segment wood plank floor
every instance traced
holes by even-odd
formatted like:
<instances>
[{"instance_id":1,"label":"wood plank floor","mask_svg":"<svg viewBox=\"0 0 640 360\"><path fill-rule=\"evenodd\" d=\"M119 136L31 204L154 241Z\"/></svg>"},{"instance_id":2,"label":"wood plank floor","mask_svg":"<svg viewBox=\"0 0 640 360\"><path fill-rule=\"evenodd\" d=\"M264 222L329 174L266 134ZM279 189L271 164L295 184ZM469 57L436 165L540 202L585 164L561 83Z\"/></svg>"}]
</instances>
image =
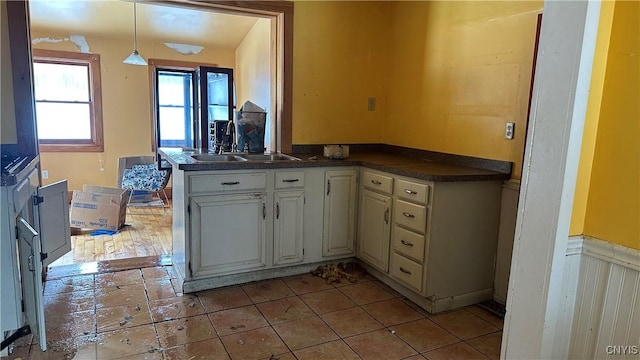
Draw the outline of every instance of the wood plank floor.
<instances>
[{"instance_id":1,"label":"wood plank floor","mask_svg":"<svg viewBox=\"0 0 640 360\"><path fill-rule=\"evenodd\" d=\"M172 251L172 206L165 207L164 212L161 207L149 206L147 207L129 207L127 211L126 224L116 235L100 235L94 236L90 235L93 230L83 229L80 234L71 236L71 242L72 250L48 266L51 267L88 262L136 257L170 255Z\"/></svg>"}]
</instances>

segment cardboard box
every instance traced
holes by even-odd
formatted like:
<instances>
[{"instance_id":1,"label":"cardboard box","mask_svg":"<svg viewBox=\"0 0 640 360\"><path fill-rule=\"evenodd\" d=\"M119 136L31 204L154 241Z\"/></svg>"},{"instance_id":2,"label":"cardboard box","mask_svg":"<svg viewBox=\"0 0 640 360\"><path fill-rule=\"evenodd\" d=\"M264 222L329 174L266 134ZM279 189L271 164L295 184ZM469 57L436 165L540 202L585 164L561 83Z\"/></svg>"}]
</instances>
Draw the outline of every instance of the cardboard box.
<instances>
[{"instance_id":1,"label":"cardboard box","mask_svg":"<svg viewBox=\"0 0 640 360\"><path fill-rule=\"evenodd\" d=\"M74 191L71 204L70 221L71 227L95 229L116 231L124 225L126 220L126 209L129 193L127 190L88 185L83 185L83 191Z\"/></svg>"}]
</instances>

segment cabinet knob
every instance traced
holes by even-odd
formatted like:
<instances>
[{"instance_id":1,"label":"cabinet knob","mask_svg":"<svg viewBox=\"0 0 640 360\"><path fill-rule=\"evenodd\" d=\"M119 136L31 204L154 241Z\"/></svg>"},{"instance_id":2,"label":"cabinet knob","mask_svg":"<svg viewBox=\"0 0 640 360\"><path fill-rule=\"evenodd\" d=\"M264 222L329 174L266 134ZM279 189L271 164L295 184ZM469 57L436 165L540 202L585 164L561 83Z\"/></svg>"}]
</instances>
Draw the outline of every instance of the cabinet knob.
<instances>
[{"instance_id":1,"label":"cabinet knob","mask_svg":"<svg viewBox=\"0 0 640 360\"><path fill-rule=\"evenodd\" d=\"M415 218L415 215L405 212L403 212L402 215L408 218Z\"/></svg>"},{"instance_id":2,"label":"cabinet knob","mask_svg":"<svg viewBox=\"0 0 640 360\"><path fill-rule=\"evenodd\" d=\"M400 267L400 271L403 273L410 275L413 274L408 270L407 270L402 267Z\"/></svg>"},{"instance_id":3,"label":"cabinet knob","mask_svg":"<svg viewBox=\"0 0 640 360\"><path fill-rule=\"evenodd\" d=\"M408 242L404 240L401 240L401 244L405 245L406 246L412 247L414 246L413 244Z\"/></svg>"}]
</instances>

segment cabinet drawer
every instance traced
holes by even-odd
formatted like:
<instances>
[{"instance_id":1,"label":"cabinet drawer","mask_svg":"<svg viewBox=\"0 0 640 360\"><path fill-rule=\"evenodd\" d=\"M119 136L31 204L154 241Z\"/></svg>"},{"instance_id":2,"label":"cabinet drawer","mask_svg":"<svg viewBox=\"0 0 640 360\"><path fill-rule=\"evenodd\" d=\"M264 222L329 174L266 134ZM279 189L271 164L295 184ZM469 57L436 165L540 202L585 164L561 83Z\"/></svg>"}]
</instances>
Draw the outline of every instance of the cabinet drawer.
<instances>
[{"instance_id":1,"label":"cabinet drawer","mask_svg":"<svg viewBox=\"0 0 640 360\"><path fill-rule=\"evenodd\" d=\"M386 176L366 171L364 171L363 176L363 185L367 188L376 190L380 192L388 194L392 194L393 186L393 178Z\"/></svg>"},{"instance_id":2,"label":"cabinet drawer","mask_svg":"<svg viewBox=\"0 0 640 360\"><path fill-rule=\"evenodd\" d=\"M422 264L424 257L425 239L425 235L418 234L400 227L394 225L393 236L393 249L397 252L414 259L418 262Z\"/></svg>"},{"instance_id":3,"label":"cabinet drawer","mask_svg":"<svg viewBox=\"0 0 640 360\"><path fill-rule=\"evenodd\" d=\"M398 179L396 182L396 187L395 192L398 197L410 200L417 203L425 204L429 204L430 186L426 184L422 184Z\"/></svg>"},{"instance_id":4,"label":"cabinet drawer","mask_svg":"<svg viewBox=\"0 0 640 360\"><path fill-rule=\"evenodd\" d=\"M282 171L280 172L276 172L275 177L275 189L295 188L299 188L304 187L304 171Z\"/></svg>"},{"instance_id":5,"label":"cabinet drawer","mask_svg":"<svg viewBox=\"0 0 640 360\"><path fill-rule=\"evenodd\" d=\"M418 292L422 292L422 281L423 269L421 265L399 254L394 252L392 262L391 275Z\"/></svg>"},{"instance_id":6,"label":"cabinet drawer","mask_svg":"<svg viewBox=\"0 0 640 360\"><path fill-rule=\"evenodd\" d=\"M419 205L400 200L397 200L394 210L394 215L395 223L416 231L422 234L424 234L426 230L426 225L427 209L424 205Z\"/></svg>"},{"instance_id":7,"label":"cabinet drawer","mask_svg":"<svg viewBox=\"0 0 640 360\"><path fill-rule=\"evenodd\" d=\"M228 191L251 190L265 189L266 185L266 173L235 173L233 174L207 175L198 175L190 176L189 181L189 189L190 193L204 193Z\"/></svg>"}]
</instances>

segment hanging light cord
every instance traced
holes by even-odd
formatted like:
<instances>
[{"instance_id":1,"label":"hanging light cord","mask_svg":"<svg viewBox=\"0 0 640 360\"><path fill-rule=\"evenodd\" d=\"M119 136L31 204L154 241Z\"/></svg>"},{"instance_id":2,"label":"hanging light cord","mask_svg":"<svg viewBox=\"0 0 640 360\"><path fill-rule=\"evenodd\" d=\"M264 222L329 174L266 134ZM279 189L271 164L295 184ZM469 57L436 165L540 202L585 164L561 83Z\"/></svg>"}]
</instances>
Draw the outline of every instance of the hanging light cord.
<instances>
[{"instance_id":1,"label":"hanging light cord","mask_svg":"<svg viewBox=\"0 0 640 360\"><path fill-rule=\"evenodd\" d=\"M134 0L134 50L137 51L137 16L136 7L136 3Z\"/></svg>"}]
</instances>

